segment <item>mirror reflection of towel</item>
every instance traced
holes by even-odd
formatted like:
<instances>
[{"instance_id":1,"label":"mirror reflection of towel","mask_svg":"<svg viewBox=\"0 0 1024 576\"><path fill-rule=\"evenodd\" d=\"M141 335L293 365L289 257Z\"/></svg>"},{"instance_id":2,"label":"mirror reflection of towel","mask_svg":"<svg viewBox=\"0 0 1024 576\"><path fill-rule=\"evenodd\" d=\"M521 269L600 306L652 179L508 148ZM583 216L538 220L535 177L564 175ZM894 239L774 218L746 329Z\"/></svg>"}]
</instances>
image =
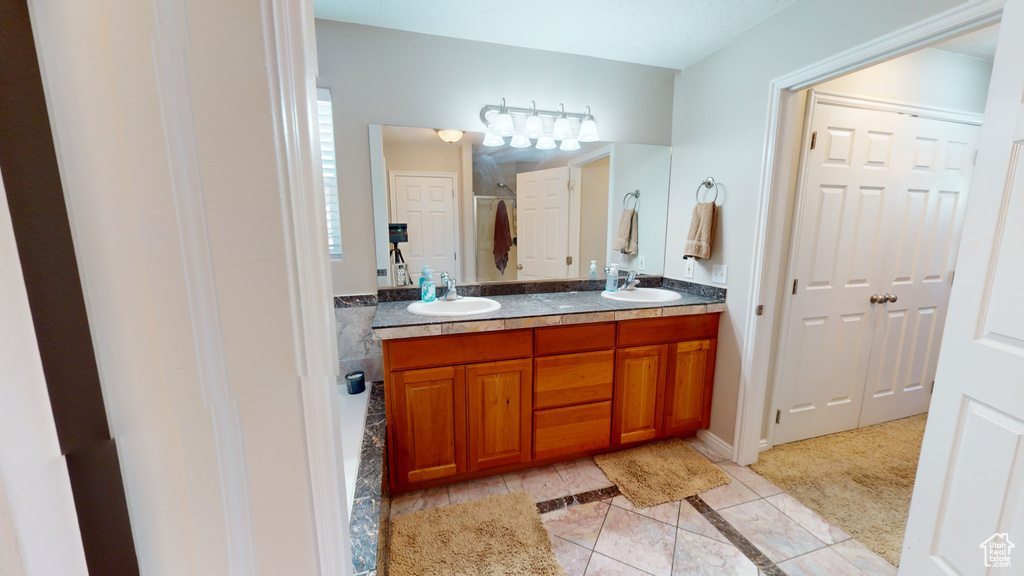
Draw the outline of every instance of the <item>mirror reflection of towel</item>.
<instances>
[{"instance_id":1,"label":"mirror reflection of towel","mask_svg":"<svg viewBox=\"0 0 1024 576\"><path fill-rule=\"evenodd\" d=\"M503 276L508 263L508 254L512 245L513 241L510 229L508 214L505 202L502 199L498 204L495 217L493 248L493 252L496 267Z\"/></svg>"},{"instance_id":2,"label":"mirror reflection of towel","mask_svg":"<svg viewBox=\"0 0 1024 576\"><path fill-rule=\"evenodd\" d=\"M630 209L623 210L615 240L612 248L626 254L636 254L638 250L638 214L636 210Z\"/></svg>"},{"instance_id":3,"label":"mirror reflection of towel","mask_svg":"<svg viewBox=\"0 0 1024 576\"><path fill-rule=\"evenodd\" d=\"M706 203L697 203L694 209L690 227L684 247L684 257L693 257L697 259L705 259L710 258L715 229L716 205L712 202Z\"/></svg>"}]
</instances>

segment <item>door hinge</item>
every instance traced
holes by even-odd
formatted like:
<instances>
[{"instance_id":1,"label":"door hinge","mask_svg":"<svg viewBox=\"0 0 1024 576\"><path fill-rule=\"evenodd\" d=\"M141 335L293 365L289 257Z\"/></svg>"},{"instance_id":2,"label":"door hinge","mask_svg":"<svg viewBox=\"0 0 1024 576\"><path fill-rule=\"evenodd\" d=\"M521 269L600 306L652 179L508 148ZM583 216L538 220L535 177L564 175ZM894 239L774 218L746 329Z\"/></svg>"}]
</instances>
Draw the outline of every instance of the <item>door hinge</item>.
<instances>
[{"instance_id":1,"label":"door hinge","mask_svg":"<svg viewBox=\"0 0 1024 576\"><path fill-rule=\"evenodd\" d=\"M792 289L792 293L793 295L797 294L798 279L794 279Z\"/></svg>"},{"instance_id":2,"label":"door hinge","mask_svg":"<svg viewBox=\"0 0 1024 576\"><path fill-rule=\"evenodd\" d=\"M810 146L810 150L814 150L816 147L817 132L815 130L813 133L812 131Z\"/></svg>"},{"instance_id":3,"label":"door hinge","mask_svg":"<svg viewBox=\"0 0 1024 576\"><path fill-rule=\"evenodd\" d=\"M954 281L955 275L955 270L950 272L950 285L952 286Z\"/></svg>"},{"instance_id":4,"label":"door hinge","mask_svg":"<svg viewBox=\"0 0 1024 576\"><path fill-rule=\"evenodd\" d=\"M574 189L574 181L570 180L568 180L567 183L567 189L571 191L572 190Z\"/></svg>"},{"instance_id":5,"label":"door hinge","mask_svg":"<svg viewBox=\"0 0 1024 576\"><path fill-rule=\"evenodd\" d=\"M776 424L780 424L781 414L781 410L777 410L775 421Z\"/></svg>"},{"instance_id":6,"label":"door hinge","mask_svg":"<svg viewBox=\"0 0 1024 576\"><path fill-rule=\"evenodd\" d=\"M453 253L453 260L457 260L457 253Z\"/></svg>"},{"instance_id":7,"label":"door hinge","mask_svg":"<svg viewBox=\"0 0 1024 576\"><path fill-rule=\"evenodd\" d=\"M573 260L572 256L567 256L565 260L566 261L566 265L572 265L573 261Z\"/></svg>"},{"instance_id":8,"label":"door hinge","mask_svg":"<svg viewBox=\"0 0 1024 576\"><path fill-rule=\"evenodd\" d=\"M928 393L932 394L934 393L935 381L933 380L931 384L930 392Z\"/></svg>"},{"instance_id":9,"label":"door hinge","mask_svg":"<svg viewBox=\"0 0 1024 576\"><path fill-rule=\"evenodd\" d=\"M755 312L756 316L762 316L764 311L764 306L762 305L758 305Z\"/></svg>"}]
</instances>

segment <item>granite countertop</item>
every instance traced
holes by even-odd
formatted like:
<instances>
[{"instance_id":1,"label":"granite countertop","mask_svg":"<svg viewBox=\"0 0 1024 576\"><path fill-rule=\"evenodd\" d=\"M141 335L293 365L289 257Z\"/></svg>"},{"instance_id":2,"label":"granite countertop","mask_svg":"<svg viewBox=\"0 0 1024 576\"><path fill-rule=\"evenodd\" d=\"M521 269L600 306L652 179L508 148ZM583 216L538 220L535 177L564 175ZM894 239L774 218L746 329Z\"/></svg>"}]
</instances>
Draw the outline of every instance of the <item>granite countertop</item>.
<instances>
[{"instance_id":1,"label":"granite countertop","mask_svg":"<svg viewBox=\"0 0 1024 576\"><path fill-rule=\"evenodd\" d=\"M379 302L371 325L376 337L383 340L391 339L559 325L720 312L725 310L724 297L697 294L686 290L661 287L682 294L682 299L668 303L632 303L603 298L599 290L493 296L489 297L502 305L496 312L458 317L442 317L422 316L406 311L410 301Z\"/></svg>"}]
</instances>

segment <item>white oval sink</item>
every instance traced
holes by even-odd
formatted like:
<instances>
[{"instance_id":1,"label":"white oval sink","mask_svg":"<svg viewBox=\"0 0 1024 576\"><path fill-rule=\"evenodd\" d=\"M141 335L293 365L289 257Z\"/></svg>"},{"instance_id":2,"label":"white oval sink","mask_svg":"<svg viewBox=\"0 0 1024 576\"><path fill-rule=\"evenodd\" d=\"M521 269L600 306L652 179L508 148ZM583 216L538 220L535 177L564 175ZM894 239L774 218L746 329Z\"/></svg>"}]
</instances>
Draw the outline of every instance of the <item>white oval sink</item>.
<instances>
[{"instance_id":1,"label":"white oval sink","mask_svg":"<svg viewBox=\"0 0 1024 576\"><path fill-rule=\"evenodd\" d=\"M439 299L432 302L415 302L408 305L407 310L414 314L426 316L439 316L446 317L463 316L487 313L496 311L501 308L501 304L493 299L475 297L465 297L452 301Z\"/></svg>"},{"instance_id":2,"label":"white oval sink","mask_svg":"<svg viewBox=\"0 0 1024 576\"><path fill-rule=\"evenodd\" d=\"M612 292L604 291L601 293L602 297L619 301L638 303L663 303L672 302L681 299L682 295L673 291L657 288L649 288L639 287L630 291L620 291Z\"/></svg>"}]
</instances>

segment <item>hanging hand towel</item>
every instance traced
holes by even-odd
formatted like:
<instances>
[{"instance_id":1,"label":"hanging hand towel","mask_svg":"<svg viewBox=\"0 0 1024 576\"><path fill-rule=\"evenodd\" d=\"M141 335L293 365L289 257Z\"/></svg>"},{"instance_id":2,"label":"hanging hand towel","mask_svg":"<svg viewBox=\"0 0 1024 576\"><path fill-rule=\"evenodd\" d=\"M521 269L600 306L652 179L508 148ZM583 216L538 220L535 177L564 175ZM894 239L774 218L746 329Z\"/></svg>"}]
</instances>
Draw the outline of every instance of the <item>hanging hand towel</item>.
<instances>
[{"instance_id":1,"label":"hanging hand towel","mask_svg":"<svg viewBox=\"0 0 1024 576\"><path fill-rule=\"evenodd\" d=\"M697 259L706 259L710 257L714 237L716 216L716 205L712 202L707 203L697 203L693 211L690 228L684 247L684 257L693 257Z\"/></svg>"},{"instance_id":2,"label":"hanging hand towel","mask_svg":"<svg viewBox=\"0 0 1024 576\"><path fill-rule=\"evenodd\" d=\"M503 276L508 263L508 254L512 245L512 237L510 231L509 220L505 203L503 200L498 203L495 219L493 246L492 250L496 267Z\"/></svg>"},{"instance_id":3,"label":"hanging hand towel","mask_svg":"<svg viewBox=\"0 0 1024 576\"><path fill-rule=\"evenodd\" d=\"M623 210L615 240L613 244L614 249L626 254L636 254L638 250L638 214L636 210L628 209Z\"/></svg>"}]
</instances>

